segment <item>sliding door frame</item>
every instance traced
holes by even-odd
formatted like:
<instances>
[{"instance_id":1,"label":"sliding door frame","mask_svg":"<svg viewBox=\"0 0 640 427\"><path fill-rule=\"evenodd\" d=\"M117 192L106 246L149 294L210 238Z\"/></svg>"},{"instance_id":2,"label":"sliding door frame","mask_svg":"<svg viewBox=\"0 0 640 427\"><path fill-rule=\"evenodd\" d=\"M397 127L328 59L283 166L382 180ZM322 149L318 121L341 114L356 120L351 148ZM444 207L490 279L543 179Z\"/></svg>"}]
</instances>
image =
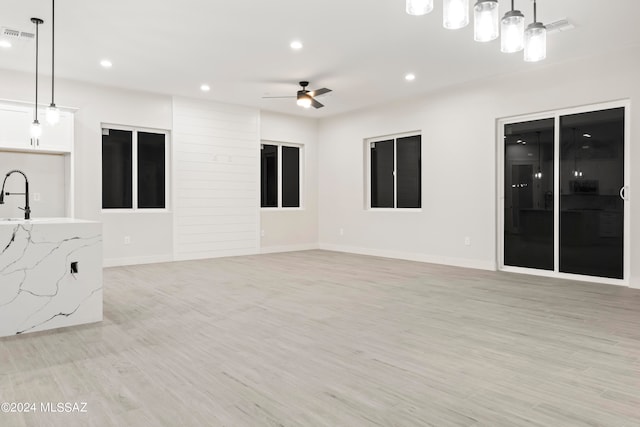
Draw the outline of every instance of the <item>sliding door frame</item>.
<instances>
[{"instance_id":1,"label":"sliding door frame","mask_svg":"<svg viewBox=\"0 0 640 427\"><path fill-rule=\"evenodd\" d=\"M502 118L497 120L497 220L497 250L498 270L508 272L608 284L623 286L629 286L630 270L630 250L631 206L630 178L631 114L631 104L629 99L620 100L531 114L520 115ZM624 190L625 200L624 204L623 257L623 279L615 279L567 273L560 272L559 264L560 254L560 158L560 117L563 116L605 110L614 108L624 108ZM554 119L554 270L543 270L531 268L508 266L504 263L505 191L505 136L504 131L505 125L544 119Z\"/></svg>"}]
</instances>

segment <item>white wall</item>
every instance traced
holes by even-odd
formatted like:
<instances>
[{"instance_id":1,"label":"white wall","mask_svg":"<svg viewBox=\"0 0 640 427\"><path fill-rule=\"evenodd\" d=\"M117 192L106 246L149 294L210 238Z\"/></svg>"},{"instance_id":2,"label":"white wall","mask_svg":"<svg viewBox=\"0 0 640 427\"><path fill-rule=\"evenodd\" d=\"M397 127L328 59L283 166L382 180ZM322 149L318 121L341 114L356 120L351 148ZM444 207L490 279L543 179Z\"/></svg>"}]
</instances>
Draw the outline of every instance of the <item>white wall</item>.
<instances>
[{"instance_id":1,"label":"white wall","mask_svg":"<svg viewBox=\"0 0 640 427\"><path fill-rule=\"evenodd\" d=\"M30 191L30 206L33 217L65 217L66 198L65 189L65 156L37 153L0 152L0 184L9 170L16 169L23 171L29 179ZM18 208L25 206L24 195L4 197L5 204L0 206L0 218L23 218L25 213ZM23 176L16 173L7 178L5 191L23 193L25 186L25 182Z\"/></svg>"},{"instance_id":2,"label":"white wall","mask_svg":"<svg viewBox=\"0 0 640 427\"><path fill-rule=\"evenodd\" d=\"M173 106L174 142L173 158L174 164L175 240L174 259L203 258L257 253L259 246L258 235L259 213L259 110L251 108L179 98L175 98Z\"/></svg>"},{"instance_id":3,"label":"white wall","mask_svg":"<svg viewBox=\"0 0 640 427\"><path fill-rule=\"evenodd\" d=\"M262 232L261 245L261 252L272 252L309 249L316 248L318 243L317 178L317 121L313 119L308 119L264 111L261 114L261 129L260 134L262 141L303 144L304 161L302 165L303 175L303 183L302 192L303 196L301 209L261 209L261 222L260 227Z\"/></svg>"},{"instance_id":4,"label":"white wall","mask_svg":"<svg viewBox=\"0 0 640 427\"><path fill-rule=\"evenodd\" d=\"M408 102L402 102L322 120L319 127L319 246L326 248L491 269L496 267L497 238L496 185L497 156L496 151L496 119L505 117L620 99L640 100L640 57L635 49L626 49L595 58L587 58L558 65L533 64L530 71L455 87ZM364 210L363 138L421 129L423 137L423 207L421 212L375 212ZM632 206L631 248L632 286L640 288L640 226L637 209ZM640 109L631 107L631 164L639 164L640 155L632 143L640 133ZM640 188L640 174L632 172L631 185ZM463 245L465 236L471 237L471 246Z\"/></svg>"}]
</instances>

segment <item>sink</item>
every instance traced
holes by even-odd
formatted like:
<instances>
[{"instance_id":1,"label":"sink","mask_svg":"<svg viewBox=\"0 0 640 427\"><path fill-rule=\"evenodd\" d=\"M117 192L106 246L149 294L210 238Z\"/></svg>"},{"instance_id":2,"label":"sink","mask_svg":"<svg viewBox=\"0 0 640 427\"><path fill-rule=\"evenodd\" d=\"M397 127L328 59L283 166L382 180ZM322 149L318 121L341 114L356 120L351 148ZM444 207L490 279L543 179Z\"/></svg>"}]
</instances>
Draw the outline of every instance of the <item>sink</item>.
<instances>
[{"instance_id":1,"label":"sink","mask_svg":"<svg viewBox=\"0 0 640 427\"><path fill-rule=\"evenodd\" d=\"M61 222L61 218L34 218L27 220L23 218L0 218L0 222L13 222L34 223L56 222Z\"/></svg>"}]
</instances>

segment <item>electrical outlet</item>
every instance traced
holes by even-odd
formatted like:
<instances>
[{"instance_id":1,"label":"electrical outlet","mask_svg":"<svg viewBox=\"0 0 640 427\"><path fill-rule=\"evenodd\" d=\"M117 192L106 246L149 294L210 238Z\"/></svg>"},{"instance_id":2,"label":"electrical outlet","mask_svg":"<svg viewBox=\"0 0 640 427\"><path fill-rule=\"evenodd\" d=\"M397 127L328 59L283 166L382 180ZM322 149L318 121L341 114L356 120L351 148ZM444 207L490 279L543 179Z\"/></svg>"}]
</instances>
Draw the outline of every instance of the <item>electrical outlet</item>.
<instances>
[{"instance_id":1,"label":"electrical outlet","mask_svg":"<svg viewBox=\"0 0 640 427\"><path fill-rule=\"evenodd\" d=\"M344 235L344 230L345 229L341 228L339 230L339 235L342 236Z\"/></svg>"},{"instance_id":2,"label":"electrical outlet","mask_svg":"<svg viewBox=\"0 0 640 427\"><path fill-rule=\"evenodd\" d=\"M265 235L265 230L261 230L261 234L260 232L261 237L264 237Z\"/></svg>"},{"instance_id":3,"label":"electrical outlet","mask_svg":"<svg viewBox=\"0 0 640 427\"><path fill-rule=\"evenodd\" d=\"M471 239L468 235L466 238L465 236L464 242L465 246L471 246Z\"/></svg>"},{"instance_id":4,"label":"electrical outlet","mask_svg":"<svg viewBox=\"0 0 640 427\"><path fill-rule=\"evenodd\" d=\"M131 237L129 236L125 236L124 239L124 244L127 245L131 244Z\"/></svg>"},{"instance_id":5,"label":"electrical outlet","mask_svg":"<svg viewBox=\"0 0 640 427\"><path fill-rule=\"evenodd\" d=\"M37 201L36 202L41 200L41 194L37 192L35 193L33 193L33 201Z\"/></svg>"}]
</instances>

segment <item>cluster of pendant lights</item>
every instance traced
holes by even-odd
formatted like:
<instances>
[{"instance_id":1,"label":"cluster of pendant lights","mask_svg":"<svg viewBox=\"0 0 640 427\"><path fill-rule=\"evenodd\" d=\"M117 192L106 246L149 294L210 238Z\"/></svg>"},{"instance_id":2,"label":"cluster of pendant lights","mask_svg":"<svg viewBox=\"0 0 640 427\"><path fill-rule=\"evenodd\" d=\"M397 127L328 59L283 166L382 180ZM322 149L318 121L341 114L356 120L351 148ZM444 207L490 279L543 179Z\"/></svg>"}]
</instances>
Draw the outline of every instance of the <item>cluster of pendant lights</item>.
<instances>
[{"instance_id":1,"label":"cluster of pendant lights","mask_svg":"<svg viewBox=\"0 0 640 427\"><path fill-rule=\"evenodd\" d=\"M52 38L51 87L51 102L46 111L46 119L49 124L54 125L58 123L60 119L60 112L55 103L54 98L54 72L55 50L55 0L52 0ZM31 22L35 24L36 45L35 68L35 95L34 116L34 120L31 125L31 138L39 138L42 134L42 128L38 118L38 72L39 40L39 26L45 22L39 18L31 18Z\"/></svg>"},{"instance_id":2,"label":"cluster of pendant lights","mask_svg":"<svg viewBox=\"0 0 640 427\"><path fill-rule=\"evenodd\" d=\"M525 18L523 13L515 9L514 0L511 0L511 10L500 19L498 0L477 0L474 7L474 40L480 42L489 42L498 38L501 31L501 51L507 53L514 53L524 50L524 60L528 62L537 62L546 58L546 28L541 22L537 22L537 7L536 0L533 1L534 12L533 22L525 28ZM469 11L469 0L443 0L443 26L448 29L459 29L468 25L470 20ZM406 0L406 12L411 15L424 15L432 11L434 6L434 0Z\"/></svg>"}]
</instances>

